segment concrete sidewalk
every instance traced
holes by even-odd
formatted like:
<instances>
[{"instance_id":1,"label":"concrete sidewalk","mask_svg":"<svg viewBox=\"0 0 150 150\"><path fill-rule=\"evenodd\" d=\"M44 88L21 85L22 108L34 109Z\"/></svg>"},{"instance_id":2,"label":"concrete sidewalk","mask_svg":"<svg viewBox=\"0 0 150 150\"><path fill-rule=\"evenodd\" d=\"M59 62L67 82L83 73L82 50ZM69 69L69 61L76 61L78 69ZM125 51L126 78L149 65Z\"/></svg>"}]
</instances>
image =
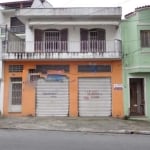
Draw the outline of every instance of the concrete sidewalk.
<instances>
[{"instance_id":1,"label":"concrete sidewalk","mask_svg":"<svg viewBox=\"0 0 150 150\"><path fill-rule=\"evenodd\" d=\"M127 120L119 119L108 117L79 117L75 118L69 117L10 117L6 118L4 117L0 117L0 128L3 129L26 129L31 130L29 129L40 130L44 130L59 131L63 131L82 132L80 131L87 132L107 133L126 134L150 134L150 121L146 120Z\"/></svg>"}]
</instances>

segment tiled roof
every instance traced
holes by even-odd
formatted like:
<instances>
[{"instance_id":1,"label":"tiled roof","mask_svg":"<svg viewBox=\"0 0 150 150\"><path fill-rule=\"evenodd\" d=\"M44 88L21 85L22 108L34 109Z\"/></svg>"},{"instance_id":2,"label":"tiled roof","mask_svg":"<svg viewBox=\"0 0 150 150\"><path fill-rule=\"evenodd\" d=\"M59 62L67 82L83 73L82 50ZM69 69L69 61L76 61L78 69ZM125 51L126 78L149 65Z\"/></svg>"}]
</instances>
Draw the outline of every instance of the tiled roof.
<instances>
[{"instance_id":1,"label":"tiled roof","mask_svg":"<svg viewBox=\"0 0 150 150\"><path fill-rule=\"evenodd\" d=\"M24 7L30 7L32 5L33 1L34 0L19 0L21 1L7 2L0 3L0 7L1 6L8 8L20 8L20 4L21 5Z\"/></svg>"},{"instance_id":2,"label":"tiled roof","mask_svg":"<svg viewBox=\"0 0 150 150\"><path fill-rule=\"evenodd\" d=\"M146 9L150 9L150 5L147 5L143 6L135 8L135 11L133 12L131 12L125 15L125 18L128 18L135 15L137 13L135 12L141 11Z\"/></svg>"}]
</instances>

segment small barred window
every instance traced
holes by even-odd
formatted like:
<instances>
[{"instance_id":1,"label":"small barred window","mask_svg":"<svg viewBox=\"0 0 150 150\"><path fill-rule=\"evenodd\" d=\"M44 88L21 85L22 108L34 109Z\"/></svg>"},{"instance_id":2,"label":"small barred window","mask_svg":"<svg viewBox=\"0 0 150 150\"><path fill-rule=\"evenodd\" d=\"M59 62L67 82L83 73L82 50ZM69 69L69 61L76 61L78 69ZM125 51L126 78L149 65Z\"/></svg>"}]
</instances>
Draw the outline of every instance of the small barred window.
<instances>
[{"instance_id":1,"label":"small barred window","mask_svg":"<svg viewBox=\"0 0 150 150\"><path fill-rule=\"evenodd\" d=\"M23 65L9 65L9 72L23 72Z\"/></svg>"}]
</instances>

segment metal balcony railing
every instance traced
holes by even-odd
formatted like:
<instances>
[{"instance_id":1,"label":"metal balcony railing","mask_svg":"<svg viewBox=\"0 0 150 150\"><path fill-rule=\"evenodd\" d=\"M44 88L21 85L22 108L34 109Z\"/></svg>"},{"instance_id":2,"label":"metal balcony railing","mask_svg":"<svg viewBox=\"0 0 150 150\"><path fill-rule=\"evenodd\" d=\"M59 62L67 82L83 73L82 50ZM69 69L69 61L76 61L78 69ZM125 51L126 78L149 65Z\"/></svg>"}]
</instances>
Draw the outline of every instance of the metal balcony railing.
<instances>
[{"instance_id":1,"label":"metal balcony railing","mask_svg":"<svg viewBox=\"0 0 150 150\"><path fill-rule=\"evenodd\" d=\"M81 53L102 53L112 51L117 51L117 52L121 51L121 41L119 40L110 41L100 40L93 40L91 41L86 41L74 42L68 41L70 42L64 41L45 41L47 42L41 41L36 41L34 44L34 50L35 52L46 53L60 53L73 52L77 51ZM77 50L80 49L79 51Z\"/></svg>"},{"instance_id":2,"label":"metal balcony railing","mask_svg":"<svg viewBox=\"0 0 150 150\"><path fill-rule=\"evenodd\" d=\"M46 53L63 53L68 52L68 42L66 41L41 41L43 42L39 41L36 41L34 44L34 50L35 52Z\"/></svg>"},{"instance_id":3,"label":"metal balcony railing","mask_svg":"<svg viewBox=\"0 0 150 150\"><path fill-rule=\"evenodd\" d=\"M44 56L46 55L50 57L53 55L61 54L64 56L63 57L67 55L73 57L73 55L74 55L86 58L87 56L89 57L93 57L93 54L95 57L99 57L97 56L100 55L104 58L106 57L110 58L117 57L117 58L121 57L121 41L119 40L115 40L113 41L80 41L76 42L66 41L37 41L33 42L17 41L11 41L3 42L3 52L5 55L3 56L10 55L17 55L22 56L20 55L26 56L26 55L31 57L36 55L40 56Z\"/></svg>"}]
</instances>

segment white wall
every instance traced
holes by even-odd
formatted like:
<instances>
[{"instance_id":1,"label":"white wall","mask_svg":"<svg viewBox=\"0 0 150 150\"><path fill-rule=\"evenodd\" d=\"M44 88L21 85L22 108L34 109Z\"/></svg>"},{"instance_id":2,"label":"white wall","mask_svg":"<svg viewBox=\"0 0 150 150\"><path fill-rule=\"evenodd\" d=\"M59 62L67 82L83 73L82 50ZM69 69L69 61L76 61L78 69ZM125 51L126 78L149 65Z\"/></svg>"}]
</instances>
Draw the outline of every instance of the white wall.
<instances>
[{"instance_id":1,"label":"white wall","mask_svg":"<svg viewBox=\"0 0 150 150\"><path fill-rule=\"evenodd\" d=\"M4 79L3 72L4 74L3 68L2 53L2 44L3 36L0 36L0 113L3 114L3 97L4 83ZM5 27L7 24L8 29L10 26L10 17L13 17L14 15L14 13L10 13L6 15L7 14L3 15L3 14L0 10L0 25L1 27Z\"/></svg>"},{"instance_id":2,"label":"white wall","mask_svg":"<svg viewBox=\"0 0 150 150\"><path fill-rule=\"evenodd\" d=\"M34 0L32 5L31 8L44 8L41 1L39 0Z\"/></svg>"},{"instance_id":3,"label":"white wall","mask_svg":"<svg viewBox=\"0 0 150 150\"><path fill-rule=\"evenodd\" d=\"M0 12L0 24L2 25L4 22L4 18L1 11Z\"/></svg>"},{"instance_id":4,"label":"white wall","mask_svg":"<svg viewBox=\"0 0 150 150\"><path fill-rule=\"evenodd\" d=\"M26 23L25 28L26 40L25 38L26 44L26 49L25 47L26 52L34 52L34 30L33 29L29 27L28 23Z\"/></svg>"},{"instance_id":5,"label":"white wall","mask_svg":"<svg viewBox=\"0 0 150 150\"><path fill-rule=\"evenodd\" d=\"M10 19L11 17L15 17L15 13L13 11L12 13L6 14L5 15L1 14L0 15L0 24L7 25L7 27L10 27Z\"/></svg>"},{"instance_id":6,"label":"white wall","mask_svg":"<svg viewBox=\"0 0 150 150\"><path fill-rule=\"evenodd\" d=\"M80 38L80 28L76 26L73 26L69 28L69 33L68 31L69 35L68 37L69 45L69 50L72 52L80 52L80 42L79 44Z\"/></svg>"},{"instance_id":7,"label":"white wall","mask_svg":"<svg viewBox=\"0 0 150 150\"><path fill-rule=\"evenodd\" d=\"M57 25L49 25L51 26L40 27L40 26L35 28L46 30L44 29L56 29L60 30L66 28L68 28L68 32L69 50L72 52L79 52L80 50L80 28L92 29L93 28L100 28L105 29L106 33L106 40L107 44L106 45L106 49L110 51L114 51L114 40L119 38L119 35L118 28L115 27L117 26L107 25L92 25L94 26L88 25L77 25L69 26L61 25L63 26ZM34 44L32 42L28 42L29 41L34 41L34 34L33 30L28 27L28 24L26 24L26 41L27 41L28 44L26 48L27 51L31 51L31 48L34 48Z\"/></svg>"},{"instance_id":8,"label":"white wall","mask_svg":"<svg viewBox=\"0 0 150 150\"><path fill-rule=\"evenodd\" d=\"M2 41L0 37L0 113L2 113L3 107L3 102L2 89ZM4 22L4 18L0 10L0 24L1 28Z\"/></svg>"},{"instance_id":9,"label":"white wall","mask_svg":"<svg viewBox=\"0 0 150 150\"><path fill-rule=\"evenodd\" d=\"M2 41L0 37L0 81L2 78Z\"/></svg>"}]
</instances>

